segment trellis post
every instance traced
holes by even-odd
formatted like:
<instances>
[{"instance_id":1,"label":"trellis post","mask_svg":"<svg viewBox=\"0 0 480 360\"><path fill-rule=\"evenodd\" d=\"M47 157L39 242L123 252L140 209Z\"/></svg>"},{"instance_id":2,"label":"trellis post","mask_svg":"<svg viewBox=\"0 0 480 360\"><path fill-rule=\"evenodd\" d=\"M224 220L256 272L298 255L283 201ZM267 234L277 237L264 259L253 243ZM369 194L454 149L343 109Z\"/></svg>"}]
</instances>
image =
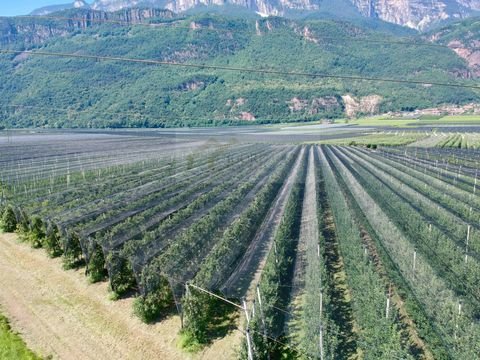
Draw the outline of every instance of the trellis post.
<instances>
[{"instance_id":1,"label":"trellis post","mask_svg":"<svg viewBox=\"0 0 480 360\"><path fill-rule=\"evenodd\" d=\"M465 263L469 262L468 261L468 248L470 235L471 229L471 225L468 225L467 230L466 244L465 253Z\"/></svg>"},{"instance_id":2,"label":"trellis post","mask_svg":"<svg viewBox=\"0 0 480 360\"><path fill-rule=\"evenodd\" d=\"M250 360L254 360L253 353L252 343L250 335L250 331L249 327L247 327L246 332L247 345L248 353L248 359Z\"/></svg>"}]
</instances>

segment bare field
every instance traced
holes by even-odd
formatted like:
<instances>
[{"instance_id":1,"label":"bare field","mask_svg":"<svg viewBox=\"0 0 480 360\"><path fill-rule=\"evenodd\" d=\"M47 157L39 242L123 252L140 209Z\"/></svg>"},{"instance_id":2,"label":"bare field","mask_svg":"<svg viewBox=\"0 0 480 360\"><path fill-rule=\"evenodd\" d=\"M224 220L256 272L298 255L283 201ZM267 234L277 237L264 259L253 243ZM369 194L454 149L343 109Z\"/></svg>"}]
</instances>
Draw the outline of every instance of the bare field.
<instances>
[{"instance_id":1,"label":"bare field","mask_svg":"<svg viewBox=\"0 0 480 360\"><path fill-rule=\"evenodd\" d=\"M241 334L235 331L222 339L215 342L201 353L193 355L187 354L177 347L180 320L178 316L173 316L153 325L146 325L132 315L132 298L115 301L109 301L107 283L89 284L83 273L83 269L76 271L63 271L60 259L49 259L44 251L32 249L27 245L18 242L15 234L0 234L0 306L11 322L12 328L19 333L32 350L43 356L51 355L55 359L183 359L228 359L234 357L234 344L239 344Z\"/></svg>"}]
</instances>

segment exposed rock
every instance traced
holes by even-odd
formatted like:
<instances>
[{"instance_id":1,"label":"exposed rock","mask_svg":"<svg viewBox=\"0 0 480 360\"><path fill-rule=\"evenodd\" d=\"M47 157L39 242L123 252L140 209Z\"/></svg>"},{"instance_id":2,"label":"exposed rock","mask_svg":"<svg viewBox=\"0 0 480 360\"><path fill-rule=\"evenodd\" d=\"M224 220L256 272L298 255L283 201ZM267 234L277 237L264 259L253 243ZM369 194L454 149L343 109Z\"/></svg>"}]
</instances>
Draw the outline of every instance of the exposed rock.
<instances>
[{"instance_id":1,"label":"exposed rock","mask_svg":"<svg viewBox=\"0 0 480 360\"><path fill-rule=\"evenodd\" d=\"M35 18L28 22L16 22L14 18L0 18L0 45L7 45L16 41L22 39L25 45L38 45L53 37L60 36L64 36L77 30L98 26L106 21L118 21L133 24L143 22L151 18L162 18L171 19L176 15L170 11L158 9L139 9L133 8L124 10L120 12L110 13L102 11L98 11L79 9L77 14L71 15L71 19L58 19L53 22L49 19Z\"/></svg>"},{"instance_id":2,"label":"exposed rock","mask_svg":"<svg viewBox=\"0 0 480 360\"><path fill-rule=\"evenodd\" d=\"M287 103L289 107L290 111L295 112L301 111L305 109L308 105L308 100L304 100L297 98L299 97L294 97L288 102Z\"/></svg>"},{"instance_id":3,"label":"exposed rock","mask_svg":"<svg viewBox=\"0 0 480 360\"><path fill-rule=\"evenodd\" d=\"M241 112L239 118L240 120L251 121L252 121L256 120L256 117L250 112Z\"/></svg>"},{"instance_id":4,"label":"exposed rock","mask_svg":"<svg viewBox=\"0 0 480 360\"><path fill-rule=\"evenodd\" d=\"M179 85L178 90L183 91L193 91L200 90L205 88L205 82L201 81L190 81Z\"/></svg>"},{"instance_id":5,"label":"exposed rock","mask_svg":"<svg viewBox=\"0 0 480 360\"><path fill-rule=\"evenodd\" d=\"M341 107L341 105L335 96L326 96L324 97L320 97L309 100L303 99L296 97L292 98L287 104L291 112L299 112L307 110L308 114L313 115L317 114L322 111L330 111L335 109Z\"/></svg>"},{"instance_id":6,"label":"exposed rock","mask_svg":"<svg viewBox=\"0 0 480 360\"><path fill-rule=\"evenodd\" d=\"M345 108L345 113L347 117L354 117L360 114L364 115L368 114L369 115L377 114L379 111L379 106L382 100L382 97L378 95L373 95L362 97L357 98L348 94L343 96L342 97Z\"/></svg>"},{"instance_id":7,"label":"exposed rock","mask_svg":"<svg viewBox=\"0 0 480 360\"><path fill-rule=\"evenodd\" d=\"M480 0L351 0L361 13L367 17L374 17L379 18L385 21L421 30L427 28L432 24L448 19L453 18L457 19L464 18L479 10L480 6Z\"/></svg>"},{"instance_id":8,"label":"exposed rock","mask_svg":"<svg viewBox=\"0 0 480 360\"><path fill-rule=\"evenodd\" d=\"M385 21L417 29L427 29L431 24L448 19L459 19L467 17L476 11L480 11L480 0L349 0L364 17L378 18ZM290 10L313 11L322 10L322 1L316 0L184 0L96 0L90 7L91 9L111 12L133 7L144 6L167 9L177 13L182 12L198 6L207 6L212 5L221 6L227 4L245 7L263 16L285 16ZM89 8L88 4L82 0L78 0L73 3L46 7L33 12L37 15L44 15L56 11L78 7Z\"/></svg>"},{"instance_id":9,"label":"exposed rock","mask_svg":"<svg viewBox=\"0 0 480 360\"><path fill-rule=\"evenodd\" d=\"M449 41L448 45L451 49L457 53L457 55L465 59L468 65L471 70L471 74L475 77L480 77L480 40L475 40L471 42L469 46L465 45L459 40Z\"/></svg>"}]
</instances>

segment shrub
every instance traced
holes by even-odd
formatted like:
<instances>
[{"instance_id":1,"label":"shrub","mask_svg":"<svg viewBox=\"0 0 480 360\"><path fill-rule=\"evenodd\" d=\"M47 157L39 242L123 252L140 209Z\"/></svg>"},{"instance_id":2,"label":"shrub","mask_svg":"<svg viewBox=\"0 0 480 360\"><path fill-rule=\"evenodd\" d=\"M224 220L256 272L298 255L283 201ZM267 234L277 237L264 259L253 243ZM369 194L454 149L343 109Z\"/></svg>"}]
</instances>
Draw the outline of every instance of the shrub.
<instances>
[{"instance_id":1,"label":"shrub","mask_svg":"<svg viewBox=\"0 0 480 360\"><path fill-rule=\"evenodd\" d=\"M5 210L2 217L1 222L1 228L6 232L14 232L16 229L17 225L17 221L16 216L12 207L8 206Z\"/></svg>"}]
</instances>

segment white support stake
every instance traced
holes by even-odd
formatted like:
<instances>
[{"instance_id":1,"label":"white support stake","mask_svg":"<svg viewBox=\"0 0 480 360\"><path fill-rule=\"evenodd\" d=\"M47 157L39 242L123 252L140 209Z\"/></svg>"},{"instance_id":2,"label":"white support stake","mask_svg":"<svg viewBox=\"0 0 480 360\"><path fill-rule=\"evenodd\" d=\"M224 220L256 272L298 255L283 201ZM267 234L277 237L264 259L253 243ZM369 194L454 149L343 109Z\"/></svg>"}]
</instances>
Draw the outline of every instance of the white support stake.
<instances>
[{"instance_id":1,"label":"white support stake","mask_svg":"<svg viewBox=\"0 0 480 360\"><path fill-rule=\"evenodd\" d=\"M243 307L245 314L247 322L247 325L249 325L250 321L250 317L248 312L246 300L244 298L243 301Z\"/></svg>"},{"instance_id":2,"label":"white support stake","mask_svg":"<svg viewBox=\"0 0 480 360\"><path fill-rule=\"evenodd\" d=\"M415 273L416 267L416 263L417 251L415 248L413 256L413 270Z\"/></svg>"},{"instance_id":3,"label":"white support stake","mask_svg":"<svg viewBox=\"0 0 480 360\"><path fill-rule=\"evenodd\" d=\"M320 292L320 311L319 316L320 314L320 319L322 319L323 313L323 292Z\"/></svg>"},{"instance_id":4,"label":"white support stake","mask_svg":"<svg viewBox=\"0 0 480 360\"><path fill-rule=\"evenodd\" d=\"M324 360L323 342L323 325L320 325L319 335L319 339L320 355L320 360Z\"/></svg>"},{"instance_id":5,"label":"white support stake","mask_svg":"<svg viewBox=\"0 0 480 360\"><path fill-rule=\"evenodd\" d=\"M468 250L470 234L471 229L471 225L468 225L467 230L466 244L465 257L465 263L469 262L468 261Z\"/></svg>"},{"instance_id":6,"label":"white support stake","mask_svg":"<svg viewBox=\"0 0 480 360\"><path fill-rule=\"evenodd\" d=\"M252 344L250 336L250 332L249 328L247 328L246 333L247 342L248 354L248 359L250 360L254 360L253 353Z\"/></svg>"},{"instance_id":7,"label":"white support stake","mask_svg":"<svg viewBox=\"0 0 480 360\"><path fill-rule=\"evenodd\" d=\"M387 320L389 318L391 295L391 287L390 285L389 290L386 303L386 316Z\"/></svg>"},{"instance_id":8,"label":"white support stake","mask_svg":"<svg viewBox=\"0 0 480 360\"><path fill-rule=\"evenodd\" d=\"M267 333L266 325L265 321L262 304L262 300L259 286L257 283L257 292L259 307L262 324L263 330L263 334L266 339Z\"/></svg>"}]
</instances>

